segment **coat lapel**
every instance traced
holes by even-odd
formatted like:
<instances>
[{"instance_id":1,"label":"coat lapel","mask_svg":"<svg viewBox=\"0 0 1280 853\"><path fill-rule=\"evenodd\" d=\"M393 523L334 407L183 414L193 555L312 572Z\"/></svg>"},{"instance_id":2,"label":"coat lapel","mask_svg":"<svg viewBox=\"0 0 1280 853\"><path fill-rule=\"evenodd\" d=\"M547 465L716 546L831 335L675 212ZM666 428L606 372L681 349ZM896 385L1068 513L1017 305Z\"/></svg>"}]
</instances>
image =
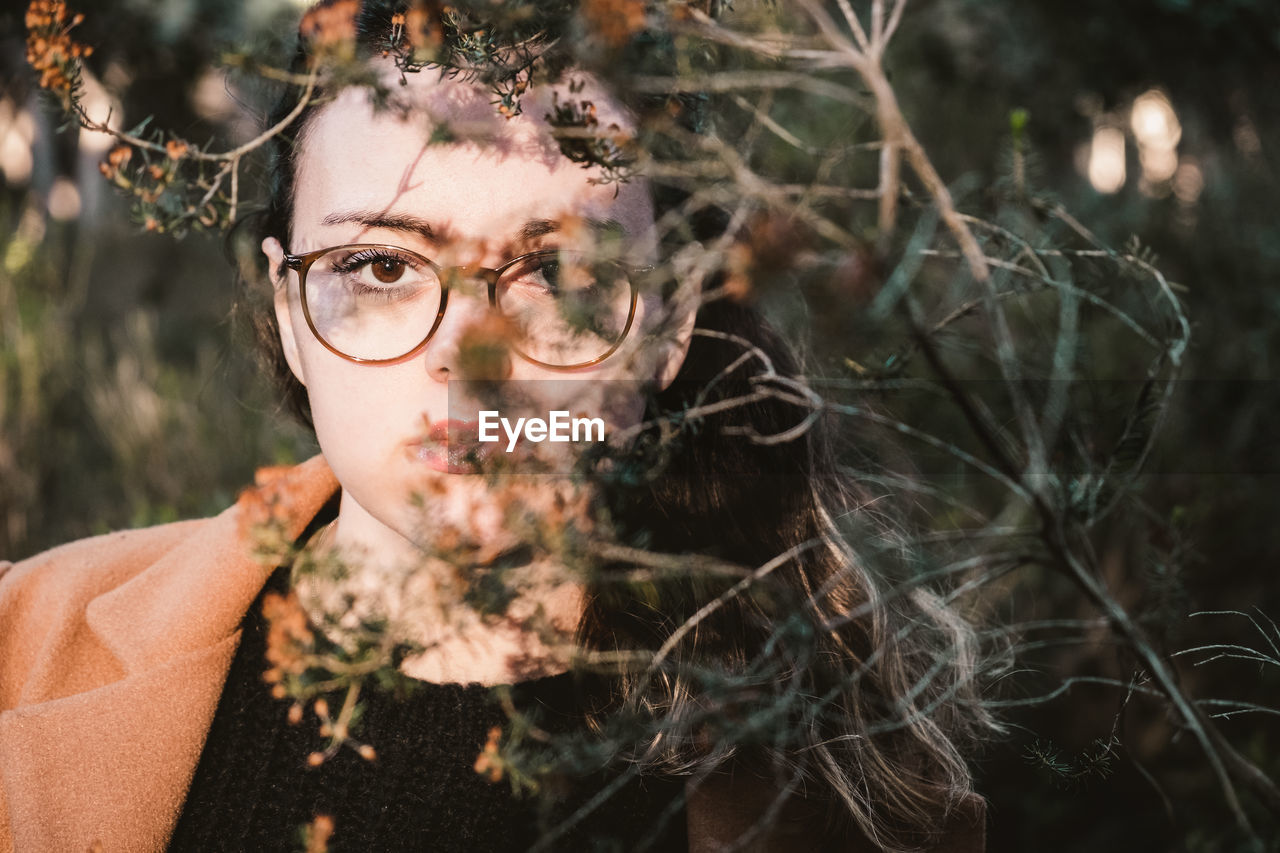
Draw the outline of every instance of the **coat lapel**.
<instances>
[{"instance_id":1,"label":"coat lapel","mask_svg":"<svg viewBox=\"0 0 1280 853\"><path fill-rule=\"evenodd\" d=\"M187 523L176 543L156 558L150 552L124 581L103 589L102 577L120 577L120 566L146 551L147 530L120 538L115 553L89 555L93 569L53 565L43 567L50 584L94 584L100 592L89 597L72 587L58 593L88 603L51 627L22 684L19 706L0 715L0 807L6 802L13 848L19 851L86 850L99 841L104 851L163 850L179 815L240 637L239 623L276 563L255 554L263 526L277 542L292 543L338 486L322 457L294 468L260 470L256 488L246 491L234 507L207 521ZM0 816L0 851L6 848L3 820Z\"/></svg>"}]
</instances>

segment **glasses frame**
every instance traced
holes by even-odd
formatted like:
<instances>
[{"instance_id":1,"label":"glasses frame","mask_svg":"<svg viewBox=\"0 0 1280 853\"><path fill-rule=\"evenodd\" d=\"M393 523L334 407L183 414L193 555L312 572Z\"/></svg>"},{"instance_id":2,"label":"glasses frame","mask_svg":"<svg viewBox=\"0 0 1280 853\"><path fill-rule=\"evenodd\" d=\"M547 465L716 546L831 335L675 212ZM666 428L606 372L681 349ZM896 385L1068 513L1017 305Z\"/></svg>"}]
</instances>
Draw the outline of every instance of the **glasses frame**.
<instances>
[{"instance_id":1,"label":"glasses frame","mask_svg":"<svg viewBox=\"0 0 1280 853\"><path fill-rule=\"evenodd\" d=\"M351 362L373 365L391 365L405 362L420 354L439 328L447 308L451 282L457 278L486 281L490 310L499 311L496 301L497 285L503 273L523 261L540 256L558 255L562 249L545 249L518 255L495 269L473 265L443 267L418 253L392 244L356 243L338 245L298 255L284 254L283 266L298 273L301 306L309 328L315 338L329 351ZM312 319L306 295L307 272L315 261L328 253L346 249L381 249L411 256L421 260L435 271L441 282L440 306L430 329L422 340L402 356L378 359L353 356L338 349L321 335ZM626 340L634 320L638 299L638 293L632 273L640 270L631 270L622 264L616 264L627 279L630 291L630 305L626 323L616 342L602 355L588 361L569 365L556 365L533 358L513 343L511 348L526 361L551 370L564 371L580 370L600 363L617 351Z\"/></svg>"}]
</instances>

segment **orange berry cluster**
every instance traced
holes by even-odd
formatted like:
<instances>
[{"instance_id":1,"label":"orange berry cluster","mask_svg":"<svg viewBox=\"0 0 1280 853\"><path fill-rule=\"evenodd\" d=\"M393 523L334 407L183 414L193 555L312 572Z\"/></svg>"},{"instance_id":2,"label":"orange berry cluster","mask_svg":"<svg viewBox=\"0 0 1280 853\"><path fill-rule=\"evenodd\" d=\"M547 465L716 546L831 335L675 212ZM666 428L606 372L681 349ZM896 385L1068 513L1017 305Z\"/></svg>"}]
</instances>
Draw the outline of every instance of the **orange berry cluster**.
<instances>
[{"instance_id":1,"label":"orange berry cluster","mask_svg":"<svg viewBox=\"0 0 1280 853\"><path fill-rule=\"evenodd\" d=\"M500 756L499 746L502 733L501 729L495 726L490 729L486 742L474 765L474 770L479 774L486 776L490 782L499 782L503 776L503 762Z\"/></svg>"},{"instance_id":2,"label":"orange berry cluster","mask_svg":"<svg viewBox=\"0 0 1280 853\"><path fill-rule=\"evenodd\" d=\"M266 656L272 666L263 675L264 681L273 685L272 695L282 700L288 694L283 681L286 675L300 675L307 667L306 654L313 645L314 637L308 625L307 618L295 592L291 591L287 597L268 591L263 600L263 613L269 623Z\"/></svg>"},{"instance_id":3,"label":"orange berry cluster","mask_svg":"<svg viewBox=\"0 0 1280 853\"><path fill-rule=\"evenodd\" d=\"M32 0L25 14L25 24L28 31L26 59L39 76L39 85L58 95L66 108L70 107L79 84L79 61L93 52L93 47L76 43L70 36L70 31L84 20L80 13L70 17L64 0Z\"/></svg>"},{"instance_id":4,"label":"orange berry cluster","mask_svg":"<svg viewBox=\"0 0 1280 853\"><path fill-rule=\"evenodd\" d=\"M561 152L572 161L588 166L598 165L604 173L601 178L592 179L593 184L627 180L632 173L635 160L634 139L622 132L618 125L612 124L602 131L595 104L587 100L577 101L570 99L562 100L553 92L552 112L546 115L552 128L562 128L585 133L573 133L560 137L559 144Z\"/></svg>"},{"instance_id":5,"label":"orange berry cluster","mask_svg":"<svg viewBox=\"0 0 1280 853\"><path fill-rule=\"evenodd\" d=\"M335 822L331 816L324 814L319 814L305 828L306 853L328 853L328 843L335 831Z\"/></svg>"},{"instance_id":6,"label":"orange berry cluster","mask_svg":"<svg viewBox=\"0 0 1280 853\"><path fill-rule=\"evenodd\" d=\"M359 0L340 0L324 6L313 8L304 15L299 26L299 34L319 52L340 53L354 46L356 35L356 21L360 6Z\"/></svg>"},{"instance_id":7,"label":"orange berry cluster","mask_svg":"<svg viewBox=\"0 0 1280 853\"><path fill-rule=\"evenodd\" d=\"M389 48L400 51L408 50L413 53L417 61L428 61L443 42L441 16L450 10L447 6L441 9L437 3L415 2L407 11L396 13L392 19L392 31Z\"/></svg>"},{"instance_id":8,"label":"orange berry cluster","mask_svg":"<svg viewBox=\"0 0 1280 853\"><path fill-rule=\"evenodd\" d=\"M582 7L584 16L594 32L611 47L619 48L627 44L629 40L646 27L646 0L585 0Z\"/></svg>"}]
</instances>

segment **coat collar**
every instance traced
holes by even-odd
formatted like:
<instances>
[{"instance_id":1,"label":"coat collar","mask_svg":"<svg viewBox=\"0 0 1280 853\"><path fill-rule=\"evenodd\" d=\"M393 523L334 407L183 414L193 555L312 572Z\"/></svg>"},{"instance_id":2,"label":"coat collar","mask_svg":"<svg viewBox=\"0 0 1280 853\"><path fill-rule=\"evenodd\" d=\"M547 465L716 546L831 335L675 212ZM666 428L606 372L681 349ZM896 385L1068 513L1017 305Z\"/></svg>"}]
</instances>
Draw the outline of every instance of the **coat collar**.
<instances>
[{"instance_id":1,"label":"coat collar","mask_svg":"<svg viewBox=\"0 0 1280 853\"><path fill-rule=\"evenodd\" d=\"M179 815L240 637L239 622L283 553L338 487L322 457L293 468L263 469L233 507L211 519L90 540L54 552L24 589L52 587L14 603L0 596L0 610L19 612L22 603L80 601L84 606L63 607L46 629L19 691L19 707L0 713L0 850L85 850L98 841L104 850L163 850ZM157 554L156 539L165 541Z\"/></svg>"}]
</instances>

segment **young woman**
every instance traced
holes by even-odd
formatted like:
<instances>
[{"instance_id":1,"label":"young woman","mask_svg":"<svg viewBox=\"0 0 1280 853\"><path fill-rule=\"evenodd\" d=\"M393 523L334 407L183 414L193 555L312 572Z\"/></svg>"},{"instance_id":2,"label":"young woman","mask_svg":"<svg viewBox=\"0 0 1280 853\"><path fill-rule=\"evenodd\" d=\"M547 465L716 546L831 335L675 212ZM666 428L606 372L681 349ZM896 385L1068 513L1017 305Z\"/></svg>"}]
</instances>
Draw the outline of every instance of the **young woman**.
<instances>
[{"instance_id":1,"label":"young woman","mask_svg":"<svg viewBox=\"0 0 1280 853\"><path fill-rule=\"evenodd\" d=\"M971 635L937 599L921 589L885 597L836 532L832 514L858 512L853 492L838 479L823 420L809 422L794 357L749 307L696 299L701 282L660 247L653 190L643 176L613 187L565 155L549 116L560 102L590 101L602 126L633 134L636 115L591 75L577 70L524 91L519 115L499 115L486 87L465 75L406 73L384 51L404 26L396 9L361 8L359 43L389 102L368 85L321 86L280 142L260 243L275 295L267 321L284 395L314 427L323 454L293 470L264 472L257 487L221 516L75 542L0 571L0 850L292 849L307 823L336 850L683 849L982 850L983 815L958 746L986 722L974 705ZM396 666L413 691L365 689L348 749L318 752L324 741L263 683L264 654L281 666L271 633L324 634L338 646L370 621L400 633ZM585 492L560 453L583 445L514 441L509 459L481 440L482 411L515 419L560 411L601 419L612 457ZM537 797L520 797L476 771L514 709L558 755L545 758ZM584 530L607 520L618 545L589 573L551 559L512 518L555 515ZM262 520L314 560L340 560L345 572L328 576L260 562ZM475 606L474 588L501 564L507 584L501 607ZM673 441L646 442L644 428L691 409ZM639 551L677 558L636 583ZM263 619L292 589L306 614ZM304 38L297 71L315 68Z\"/></svg>"}]
</instances>

